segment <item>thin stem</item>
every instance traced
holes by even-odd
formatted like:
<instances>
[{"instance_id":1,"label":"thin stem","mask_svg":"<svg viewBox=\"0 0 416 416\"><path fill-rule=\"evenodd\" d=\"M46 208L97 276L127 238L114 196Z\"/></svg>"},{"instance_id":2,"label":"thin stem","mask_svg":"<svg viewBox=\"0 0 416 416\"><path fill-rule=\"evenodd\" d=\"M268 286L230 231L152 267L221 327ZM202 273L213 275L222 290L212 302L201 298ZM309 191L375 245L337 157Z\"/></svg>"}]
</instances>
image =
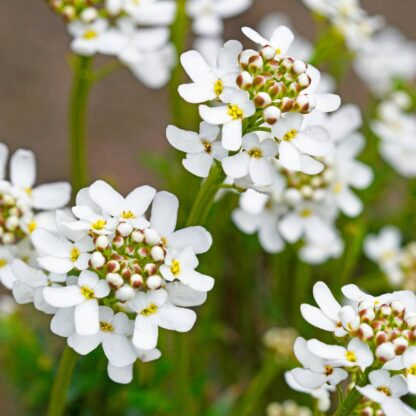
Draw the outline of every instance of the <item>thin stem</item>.
<instances>
[{"instance_id":1,"label":"thin stem","mask_svg":"<svg viewBox=\"0 0 416 416\"><path fill-rule=\"evenodd\" d=\"M357 406L362 398L362 396L355 387L351 391L340 404L338 409L333 416L348 416L352 414L354 410ZM357 383L360 386L364 386L368 381L368 374L364 372Z\"/></svg>"},{"instance_id":2,"label":"thin stem","mask_svg":"<svg viewBox=\"0 0 416 416\"><path fill-rule=\"evenodd\" d=\"M102 66L94 71L91 80L91 82L95 83L99 82L103 79L115 73L120 70L125 68L125 66L117 59L107 64Z\"/></svg>"},{"instance_id":3,"label":"thin stem","mask_svg":"<svg viewBox=\"0 0 416 416\"><path fill-rule=\"evenodd\" d=\"M57 372L52 389L48 405L47 416L59 416L63 415L68 391L73 371L75 367L77 356L76 352L69 347L66 346L62 354Z\"/></svg>"},{"instance_id":4,"label":"thin stem","mask_svg":"<svg viewBox=\"0 0 416 416\"><path fill-rule=\"evenodd\" d=\"M87 185L88 178L87 167L86 142L86 116L88 101L88 96L92 79L91 73L92 61L92 57L85 57L76 55L73 64L73 80L70 101L69 128L70 151L71 157L71 175L73 190L75 193L79 190Z\"/></svg>"}]
</instances>

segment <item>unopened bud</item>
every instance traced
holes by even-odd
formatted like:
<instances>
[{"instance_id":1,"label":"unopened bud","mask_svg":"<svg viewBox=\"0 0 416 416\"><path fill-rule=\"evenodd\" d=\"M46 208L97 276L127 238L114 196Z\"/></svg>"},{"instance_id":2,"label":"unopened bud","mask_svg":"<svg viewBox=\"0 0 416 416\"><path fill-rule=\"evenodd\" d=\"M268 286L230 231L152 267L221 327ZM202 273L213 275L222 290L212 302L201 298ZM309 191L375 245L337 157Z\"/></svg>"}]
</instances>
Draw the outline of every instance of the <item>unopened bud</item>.
<instances>
[{"instance_id":1,"label":"unopened bud","mask_svg":"<svg viewBox=\"0 0 416 416\"><path fill-rule=\"evenodd\" d=\"M384 317L388 317L391 316L392 312L392 310L390 306L385 304L383 305L381 305L379 309L380 314Z\"/></svg>"},{"instance_id":2,"label":"unopened bud","mask_svg":"<svg viewBox=\"0 0 416 416\"><path fill-rule=\"evenodd\" d=\"M132 274L130 278L130 282L131 286L137 289L141 287L143 283L143 277L139 274Z\"/></svg>"},{"instance_id":3,"label":"unopened bud","mask_svg":"<svg viewBox=\"0 0 416 416\"><path fill-rule=\"evenodd\" d=\"M96 268L100 268L105 264L106 260L102 253L98 251L95 251L92 255L90 260L92 267Z\"/></svg>"},{"instance_id":4,"label":"unopened bud","mask_svg":"<svg viewBox=\"0 0 416 416\"><path fill-rule=\"evenodd\" d=\"M274 58L276 54L276 49L269 45L264 47L263 47L260 53L263 58L268 61Z\"/></svg>"},{"instance_id":5,"label":"unopened bud","mask_svg":"<svg viewBox=\"0 0 416 416\"><path fill-rule=\"evenodd\" d=\"M148 257L149 253L149 250L147 248L143 247L142 247L137 250L137 253L140 258L144 258Z\"/></svg>"},{"instance_id":6,"label":"unopened bud","mask_svg":"<svg viewBox=\"0 0 416 416\"><path fill-rule=\"evenodd\" d=\"M154 261L158 262L163 260L165 256L165 253L162 247L160 246L153 246L151 250L151 256Z\"/></svg>"},{"instance_id":7,"label":"unopened bud","mask_svg":"<svg viewBox=\"0 0 416 416\"><path fill-rule=\"evenodd\" d=\"M137 243L140 243L144 241L144 235L142 231L136 230L131 234L131 236L132 240Z\"/></svg>"},{"instance_id":8,"label":"unopened bud","mask_svg":"<svg viewBox=\"0 0 416 416\"><path fill-rule=\"evenodd\" d=\"M257 108L264 108L270 105L272 101L271 97L267 93L263 92L259 92L254 98L253 100Z\"/></svg>"},{"instance_id":9,"label":"unopened bud","mask_svg":"<svg viewBox=\"0 0 416 416\"><path fill-rule=\"evenodd\" d=\"M114 273L119 271L120 269L120 264L118 261L114 260L110 260L106 265L106 268L109 273Z\"/></svg>"},{"instance_id":10,"label":"unopened bud","mask_svg":"<svg viewBox=\"0 0 416 416\"><path fill-rule=\"evenodd\" d=\"M123 237L119 236L115 236L112 242L112 244L115 248L119 248L123 246L124 245L124 241Z\"/></svg>"},{"instance_id":11,"label":"unopened bud","mask_svg":"<svg viewBox=\"0 0 416 416\"><path fill-rule=\"evenodd\" d=\"M8 218L7 217L6 224L5 224L7 229L12 231L16 229L17 228L19 224L19 220L18 217L13 215Z\"/></svg>"},{"instance_id":12,"label":"unopened bud","mask_svg":"<svg viewBox=\"0 0 416 416\"><path fill-rule=\"evenodd\" d=\"M121 276L117 273L107 273L106 277L106 281L108 282L110 286L114 288L118 288L122 286L124 282L124 281Z\"/></svg>"},{"instance_id":13,"label":"unopened bud","mask_svg":"<svg viewBox=\"0 0 416 416\"><path fill-rule=\"evenodd\" d=\"M248 67L250 71L254 72L262 68L263 66L263 61L262 57L258 54L254 55L249 58L249 62Z\"/></svg>"},{"instance_id":14,"label":"unopened bud","mask_svg":"<svg viewBox=\"0 0 416 416\"><path fill-rule=\"evenodd\" d=\"M393 344L395 348L395 353L398 355L402 355L407 349L409 345L409 343L407 339L402 336L393 340Z\"/></svg>"},{"instance_id":15,"label":"unopened bud","mask_svg":"<svg viewBox=\"0 0 416 416\"><path fill-rule=\"evenodd\" d=\"M302 89L307 87L311 84L311 80L309 76L305 73L300 75L299 76L297 80L298 85L299 84Z\"/></svg>"},{"instance_id":16,"label":"unopened bud","mask_svg":"<svg viewBox=\"0 0 416 416\"><path fill-rule=\"evenodd\" d=\"M95 240L95 247L98 249L102 249L102 250L106 249L109 245L109 241L108 237L104 235L99 235Z\"/></svg>"},{"instance_id":17,"label":"unopened bud","mask_svg":"<svg viewBox=\"0 0 416 416\"><path fill-rule=\"evenodd\" d=\"M372 328L368 324L364 323L360 325L358 329L358 337L363 341L367 341L373 338L374 334L374 332Z\"/></svg>"},{"instance_id":18,"label":"unopened bud","mask_svg":"<svg viewBox=\"0 0 416 416\"><path fill-rule=\"evenodd\" d=\"M132 225L130 223L126 222L122 222L117 226L117 230L119 234L123 237L127 237L132 233L133 229Z\"/></svg>"},{"instance_id":19,"label":"unopened bud","mask_svg":"<svg viewBox=\"0 0 416 416\"><path fill-rule=\"evenodd\" d=\"M280 107L281 111L284 112L288 112L292 110L294 106L295 103L293 99L286 97L284 97L281 102Z\"/></svg>"},{"instance_id":20,"label":"unopened bud","mask_svg":"<svg viewBox=\"0 0 416 416\"><path fill-rule=\"evenodd\" d=\"M376 344L379 345L386 343L388 339L388 336L386 332L384 331L378 331L376 334Z\"/></svg>"},{"instance_id":21,"label":"unopened bud","mask_svg":"<svg viewBox=\"0 0 416 416\"><path fill-rule=\"evenodd\" d=\"M391 361L396 356L394 344L390 342L385 342L377 347L375 354L378 359L383 362Z\"/></svg>"},{"instance_id":22,"label":"unopened bud","mask_svg":"<svg viewBox=\"0 0 416 416\"><path fill-rule=\"evenodd\" d=\"M152 245L156 244L160 242L160 237L158 233L153 229L152 228L148 228L144 231L145 241L146 243L150 245Z\"/></svg>"},{"instance_id":23,"label":"unopened bud","mask_svg":"<svg viewBox=\"0 0 416 416\"><path fill-rule=\"evenodd\" d=\"M258 54L258 52L254 50L244 50L240 55L239 60L240 64L243 69L246 69L249 63L250 58L253 56L259 55Z\"/></svg>"},{"instance_id":24,"label":"unopened bud","mask_svg":"<svg viewBox=\"0 0 416 416\"><path fill-rule=\"evenodd\" d=\"M372 308L370 309L361 310L359 313L362 320L362 321L366 322L370 322L374 320L375 318L375 313L373 309Z\"/></svg>"},{"instance_id":25,"label":"unopened bud","mask_svg":"<svg viewBox=\"0 0 416 416\"><path fill-rule=\"evenodd\" d=\"M236 82L238 86L242 89L248 89L252 86L253 82L253 78L249 72L245 71L242 71L237 77Z\"/></svg>"},{"instance_id":26,"label":"unopened bud","mask_svg":"<svg viewBox=\"0 0 416 416\"><path fill-rule=\"evenodd\" d=\"M125 280L130 278L132 274L132 270L128 267L124 267L121 271L121 275Z\"/></svg>"},{"instance_id":27,"label":"unopened bud","mask_svg":"<svg viewBox=\"0 0 416 416\"><path fill-rule=\"evenodd\" d=\"M151 263L147 263L144 267L144 269L143 269L146 274L150 276L156 273L158 269L156 265L157 264Z\"/></svg>"},{"instance_id":28,"label":"unopened bud","mask_svg":"<svg viewBox=\"0 0 416 416\"><path fill-rule=\"evenodd\" d=\"M405 310L405 305L400 301L395 300L391 302L391 307L394 314L398 316L402 316Z\"/></svg>"},{"instance_id":29,"label":"unopened bud","mask_svg":"<svg viewBox=\"0 0 416 416\"><path fill-rule=\"evenodd\" d=\"M265 85L267 81L267 78L261 75L257 75L253 80L253 86L258 89Z\"/></svg>"},{"instance_id":30,"label":"unopened bud","mask_svg":"<svg viewBox=\"0 0 416 416\"><path fill-rule=\"evenodd\" d=\"M285 57L281 62L280 64L283 69L287 71L291 71L293 67L294 63L294 61L293 59L289 57Z\"/></svg>"},{"instance_id":31,"label":"unopened bud","mask_svg":"<svg viewBox=\"0 0 416 416\"><path fill-rule=\"evenodd\" d=\"M124 302L125 302L134 298L135 294L135 290L130 286L126 284L125 284L117 290L115 294L116 298L121 301Z\"/></svg>"},{"instance_id":32,"label":"unopened bud","mask_svg":"<svg viewBox=\"0 0 416 416\"><path fill-rule=\"evenodd\" d=\"M298 74L302 74L306 72L307 68L307 64L304 61L300 60L295 60L293 63L293 71Z\"/></svg>"},{"instance_id":33,"label":"unopened bud","mask_svg":"<svg viewBox=\"0 0 416 416\"><path fill-rule=\"evenodd\" d=\"M159 275L153 275L148 278L147 277L146 284L147 288L151 290L155 290L158 289L162 286L163 280Z\"/></svg>"},{"instance_id":34,"label":"unopened bud","mask_svg":"<svg viewBox=\"0 0 416 416\"><path fill-rule=\"evenodd\" d=\"M90 7L85 9L81 12L81 13L80 17L83 22L89 24L87 23L91 23L98 18L98 13L96 9L92 7Z\"/></svg>"},{"instance_id":35,"label":"unopened bud","mask_svg":"<svg viewBox=\"0 0 416 416\"><path fill-rule=\"evenodd\" d=\"M263 115L264 119L269 125L273 125L279 120L281 116L281 112L280 109L274 106L269 106L263 111Z\"/></svg>"}]
</instances>

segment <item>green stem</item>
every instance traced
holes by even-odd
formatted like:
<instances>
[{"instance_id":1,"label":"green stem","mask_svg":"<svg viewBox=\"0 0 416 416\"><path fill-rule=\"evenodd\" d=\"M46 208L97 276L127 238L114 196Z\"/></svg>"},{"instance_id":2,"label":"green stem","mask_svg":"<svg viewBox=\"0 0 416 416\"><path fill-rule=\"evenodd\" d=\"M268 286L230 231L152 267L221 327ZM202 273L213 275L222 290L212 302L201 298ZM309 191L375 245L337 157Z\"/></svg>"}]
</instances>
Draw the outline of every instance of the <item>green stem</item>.
<instances>
[{"instance_id":1,"label":"green stem","mask_svg":"<svg viewBox=\"0 0 416 416\"><path fill-rule=\"evenodd\" d=\"M338 409L333 416L350 416L361 400L362 396L355 387L351 391L340 404ZM357 385L362 386L366 385L368 382L368 374L364 373L360 378Z\"/></svg>"},{"instance_id":2,"label":"green stem","mask_svg":"<svg viewBox=\"0 0 416 416\"><path fill-rule=\"evenodd\" d=\"M68 391L72 375L78 355L70 347L66 346L62 354L57 372L52 389L48 405L47 416L59 416L63 415Z\"/></svg>"},{"instance_id":3,"label":"green stem","mask_svg":"<svg viewBox=\"0 0 416 416\"><path fill-rule=\"evenodd\" d=\"M76 55L73 64L73 79L70 102L69 127L70 152L71 156L71 178L74 193L87 185L88 178L87 167L86 142L86 115L88 103L88 96L92 80L91 70L92 64L92 58L80 56Z\"/></svg>"}]
</instances>

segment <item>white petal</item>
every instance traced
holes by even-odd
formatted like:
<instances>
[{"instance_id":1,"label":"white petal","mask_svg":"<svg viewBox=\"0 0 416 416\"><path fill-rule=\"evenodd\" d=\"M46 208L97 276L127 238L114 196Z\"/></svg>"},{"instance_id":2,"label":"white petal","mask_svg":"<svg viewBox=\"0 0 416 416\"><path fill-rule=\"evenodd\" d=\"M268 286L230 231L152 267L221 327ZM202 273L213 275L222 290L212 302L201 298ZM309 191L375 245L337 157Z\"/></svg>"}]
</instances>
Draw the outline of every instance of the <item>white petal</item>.
<instances>
[{"instance_id":1,"label":"white petal","mask_svg":"<svg viewBox=\"0 0 416 416\"><path fill-rule=\"evenodd\" d=\"M101 335L99 332L93 335L80 335L74 332L68 339L68 345L72 348L78 353L82 355L86 355L96 349L101 342Z\"/></svg>"},{"instance_id":2,"label":"white petal","mask_svg":"<svg viewBox=\"0 0 416 416\"><path fill-rule=\"evenodd\" d=\"M328 331L333 332L336 327L335 323L329 318L319 309L313 306L306 304L301 304L301 312L303 317L307 322L316 327Z\"/></svg>"},{"instance_id":3,"label":"white petal","mask_svg":"<svg viewBox=\"0 0 416 416\"><path fill-rule=\"evenodd\" d=\"M81 273L79 277L78 284L81 287L86 286L89 288L93 289L96 284L98 283L99 279L98 275L92 271L86 270Z\"/></svg>"},{"instance_id":4,"label":"white petal","mask_svg":"<svg viewBox=\"0 0 416 416\"><path fill-rule=\"evenodd\" d=\"M62 337L68 337L75 331L74 316L74 307L65 308L59 309L52 319L50 327L53 333Z\"/></svg>"},{"instance_id":5,"label":"white petal","mask_svg":"<svg viewBox=\"0 0 416 416\"><path fill-rule=\"evenodd\" d=\"M249 165L249 173L252 180L254 184L259 186L263 186L272 185L274 177L273 176L273 171L269 161L263 158L258 159L252 158Z\"/></svg>"},{"instance_id":6,"label":"white petal","mask_svg":"<svg viewBox=\"0 0 416 416\"><path fill-rule=\"evenodd\" d=\"M302 224L298 216L294 214L289 214L282 219L279 224L279 230L283 237L289 242L294 243L298 241L301 237L303 233L303 229Z\"/></svg>"},{"instance_id":7,"label":"white petal","mask_svg":"<svg viewBox=\"0 0 416 416\"><path fill-rule=\"evenodd\" d=\"M47 184L36 187L33 191L32 195L34 208L41 209L55 209L63 207L69 202L71 194L71 187L69 183L63 182L59 182L55 183Z\"/></svg>"},{"instance_id":8,"label":"white petal","mask_svg":"<svg viewBox=\"0 0 416 416\"><path fill-rule=\"evenodd\" d=\"M316 103L316 110L324 112L331 112L336 110L340 107L341 103L341 100L339 96L334 94L317 94L315 95Z\"/></svg>"},{"instance_id":9,"label":"white petal","mask_svg":"<svg viewBox=\"0 0 416 416\"><path fill-rule=\"evenodd\" d=\"M199 177L203 178L207 177L212 166L213 161L213 157L209 154L205 152L203 152L196 154L188 154L186 158L182 162L183 166L191 173Z\"/></svg>"},{"instance_id":10,"label":"white petal","mask_svg":"<svg viewBox=\"0 0 416 416\"><path fill-rule=\"evenodd\" d=\"M149 350L155 348L157 344L158 334L158 327L156 323L150 318L138 315L135 321L135 326L133 338L133 343L138 349Z\"/></svg>"},{"instance_id":11,"label":"white petal","mask_svg":"<svg viewBox=\"0 0 416 416\"><path fill-rule=\"evenodd\" d=\"M11 159L10 164L10 179L13 184L18 187L23 189L28 188L32 188L35 182L36 178L36 163L34 154L32 151L20 149L15 152Z\"/></svg>"},{"instance_id":12,"label":"white petal","mask_svg":"<svg viewBox=\"0 0 416 416\"><path fill-rule=\"evenodd\" d=\"M155 197L152 206L151 217L150 221L153 228L158 232L160 236L164 237L168 236L174 232L176 226L177 216L179 204L178 198L174 195L170 193L166 192L158 192Z\"/></svg>"},{"instance_id":13,"label":"white petal","mask_svg":"<svg viewBox=\"0 0 416 416\"><path fill-rule=\"evenodd\" d=\"M210 124L219 125L225 124L231 120L231 116L228 113L228 106L209 107L205 105L199 105L199 113L202 119Z\"/></svg>"},{"instance_id":14,"label":"white petal","mask_svg":"<svg viewBox=\"0 0 416 416\"><path fill-rule=\"evenodd\" d=\"M126 336L112 333L113 334L104 334L102 345L105 354L107 358L111 364L117 367L124 367L134 363L137 357L134 351L131 343Z\"/></svg>"},{"instance_id":15,"label":"white petal","mask_svg":"<svg viewBox=\"0 0 416 416\"><path fill-rule=\"evenodd\" d=\"M97 299L85 300L76 306L74 312L75 328L77 333L81 335L92 335L97 333L100 329L99 322L99 309Z\"/></svg>"},{"instance_id":16,"label":"white petal","mask_svg":"<svg viewBox=\"0 0 416 416\"><path fill-rule=\"evenodd\" d=\"M184 307L190 307L202 305L206 301L207 297L206 292L202 292L191 289L190 287L180 282L176 281L166 285L166 290L168 294L169 301L173 304L177 306Z\"/></svg>"},{"instance_id":17,"label":"white petal","mask_svg":"<svg viewBox=\"0 0 416 416\"><path fill-rule=\"evenodd\" d=\"M214 100L217 96L215 92L213 83L211 81L205 82L192 83L188 84L183 84L178 87L178 91L180 96L186 101L190 103L196 104L203 103L209 101Z\"/></svg>"},{"instance_id":18,"label":"white petal","mask_svg":"<svg viewBox=\"0 0 416 416\"><path fill-rule=\"evenodd\" d=\"M166 135L168 140L171 145L177 149L187 153L198 153L204 151L204 147L201 141L199 134L194 132L180 129L173 125L169 125L166 130Z\"/></svg>"},{"instance_id":19,"label":"white petal","mask_svg":"<svg viewBox=\"0 0 416 416\"><path fill-rule=\"evenodd\" d=\"M206 80L206 78L212 74L212 70L207 64L201 55L201 54L194 50L190 50L182 54L180 58L182 66L183 66L186 72L189 76L194 82L202 81Z\"/></svg>"},{"instance_id":20,"label":"white petal","mask_svg":"<svg viewBox=\"0 0 416 416\"><path fill-rule=\"evenodd\" d=\"M138 217L142 215L146 212L153 200L156 194L156 190L152 187L145 185L146 186L141 186L133 190L126 198L126 202L130 210Z\"/></svg>"},{"instance_id":21,"label":"white petal","mask_svg":"<svg viewBox=\"0 0 416 416\"><path fill-rule=\"evenodd\" d=\"M236 151L240 149L242 142L242 121L239 119L230 121L223 125L222 132L222 144L225 149L232 151Z\"/></svg>"},{"instance_id":22,"label":"white petal","mask_svg":"<svg viewBox=\"0 0 416 416\"><path fill-rule=\"evenodd\" d=\"M113 216L118 217L125 208L125 202L123 197L109 185L105 182L100 180L93 183L89 188L89 194L92 200L101 208Z\"/></svg>"},{"instance_id":23,"label":"white petal","mask_svg":"<svg viewBox=\"0 0 416 416\"><path fill-rule=\"evenodd\" d=\"M208 251L212 244L212 237L210 233L204 228L200 226L192 226L176 231L168 237L167 241L169 247L174 249L180 251L188 246L192 248L195 254L200 254L204 253Z\"/></svg>"},{"instance_id":24,"label":"white petal","mask_svg":"<svg viewBox=\"0 0 416 416\"><path fill-rule=\"evenodd\" d=\"M193 326L196 320L196 313L192 310L174 306L175 305L164 304L158 311L158 323L160 327L170 330L174 330L180 332L188 332Z\"/></svg>"},{"instance_id":25,"label":"white petal","mask_svg":"<svg viewBox=\"0 0 416 416\"><path fill-rule=\"evenodd\" d=\"M294 145L288 142L284 141L279 144L279 160L283 167L289 170L300 171L302 167L301 160L299 152Z\"/></svg>"},{"instance_id":26,"label":"white petal","mask_svg":"<svg viewBox=\"0 0 416 416\"><path fill-rule=\"evenodd\" d=\"M31 236L32 241L35 246L40 253L58 257L69 257L72 246L70 242L63 238L57 236L43 229L36 229Z\"/></svg>"},{"instance_id":27,"label":"white petal","mask_svg":"<svg viewBox=\"0 0 416 416\"><path fill-rule=\"evenodd\" d=\"M294 39L294 35L292 31L288 27L284 26L279 26L281 27L276 28L272 35L270 42L271 46L278 50L278 55L285 55L289 49Z\"/></svg>"},{"instance_id":28,"label":"white petal","mask_svg":"<svg viewBox=\"0 0 416 416\"><path fill-rule=\"evenodd\" d=\"M321 282L317 282L313 288L313 295L316 302L323 312L330 318L334 321L338 321L338 317L341 306L337 301L328 287L325 283Z\"/></svg>"},{"instance_id":29,"label":"white petal","mask_svg":"<svg viewBox=\"0 0 416 416\"><path fill-rule=\"evenodd\" d=\"M77 305L81 303L85 300L84 296L81 293L78 286L68 286L64 287L47 287L43 290L43 294L46 302L52 306L61 308L65 308Z\"/></svg>"},{"instance_id":30,"label":"white petal","mask_svg":"<svg viewBox=\"0 0 416 416\"><path fill-rule=\"evenodd\" d=\"M250 161L250 156L245 152L241 152L229 157L225 157L222 161L223 168L226 175L234 179L243 177L247 175Z\"/></svg>"},{"instance_id":31,"label":"white petal","mask_svg":"<svg viewBox=\"0 0 416 416\"><path fill-rule=\"evenodd\" d=\"M269 41L261 36L259 33L252 29L248 27L244 27L243 26L242 31L246 37L247 37L254 42L262 46L265 46L269 44Z\"/></svg>"},{"instance_id":32,"label":"white petal","mask_svg":"<svg viewBox=\"0 0 416 416\"><path fill-rule=\"evenodd\" d=\"M116 367L108 363L107 370L109 378L113 381L117 383L124 384L129 384L133 379L133 365L125 366L127 367Z\"/></svg>"},{"instance_id":33,"label":"white petal","mask_svg":"<svg viewBox=\"0 0 416 416\"><path fill-rule=\"evenodd\" d=\"M213 278L209 276L200 273L194 270L188 270L183 271L180 276L180 280L184 283L190 286L192 289L205 292L210 291L213 287L215 282Z\"/></svg>"}]
</instances>

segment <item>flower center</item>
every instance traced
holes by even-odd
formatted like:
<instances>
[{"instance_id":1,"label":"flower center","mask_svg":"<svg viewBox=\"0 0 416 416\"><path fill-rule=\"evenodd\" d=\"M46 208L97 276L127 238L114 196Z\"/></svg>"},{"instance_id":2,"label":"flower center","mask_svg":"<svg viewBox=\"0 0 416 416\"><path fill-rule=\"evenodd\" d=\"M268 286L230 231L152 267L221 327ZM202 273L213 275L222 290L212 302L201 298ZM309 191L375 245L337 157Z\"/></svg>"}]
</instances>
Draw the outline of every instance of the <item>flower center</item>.
<instances>
[{"instance_id":1,"label":"flower center","mask_svg":"<svg viewBox=\"0 0 416 416\"><path fill-rule=\"evenodd\" d=\"M312 216L313 212L312 210L308 208L305 208L301 210L300 213L299 213L302 218L307 218L311 216Z\"/></svg>"},{"instance_id":2,"label":"flower center","mask_svg":"<svg viewBox=\"0 0 416 416\"><path fill-rule=\"evenodd\" d=\"M340 182L336 182L333 189L335 194L336 192L337 194L341 192L343 187L342 188L342 183Z\"/></svg>"},{"instance_id":3,"label":"flower center","mask_svg":"<svg viewBox=\"0 0 416 416\"><path fill-rule=\"evenodd\" d=\"M277 55L281 55L282 53L282 52L281 48L277 48L276 51L276 53Z\"/></svg>"},{"instance_id":4,"label":"flower center","mask_svg":"<svg viewBox=\"0 0 416 416\"><path fill-rule=\"evenodd\" d=\"M236 105L228 105L228 113L230 117L235 120L244 118L243 117L243 111Z\"/></svg>"},{"instance_id":5,"label":"flower center","mask_svg":"<svg viewBox=\"0 0 416 416\"><path fill-rule=\"evenodd\" d=\"M284 135L283 138L284 141L290 141L296 137L298 133L297 130L293 129L292 129Z\"/></svg>"},{"instance_id":6,"label":"flower center","mask_svg":"<svg viewBox=\"0 0 416 416\"><path fill-rule=\"evenodd\" d=\"M114 330L114 328L112 324L107 322L100 322L100 327L101 331L106 332L113 332Z\"/></svg>"},{"instance_id":7,"label":"flower center","mask_svg":"<svg viewBox=\"0 0 416 416\"><path fill-rule=\"evenodd\" d=\"M332 366L327 365L326 367L325 365L325 375L328 376L332 375L334 370Z\"/></svg>"},{"instance_id":8,"label":"flower center","mask_svg":"<svg viewBox=\"0 0 416 416\"><path fill-rule=\"evenodd\" d=\"M222 93L224 89L223 82L219 79L215 82L214 87L214 91L217 96L218 96Z\"/></svg>"},{"instance_id":9,"label":"flower center","mask_svg":"<svg viewBox=\"0 0 416 416\"><path fill-rule=\"evenodd\" d=\"M212 143L207 140L203 139L202 142L203 145L205 149L206 153L211 154L212 152Z\"/></svg>"},{"instance_id":10,"label":"flower center","mask_svg":"<svg viewBox=\"0 0 416 416\"><path fill-rule=\"evenodd\" d=\"M406 373L407 375L411 375L416 376L416 364L415 364L410 367L411 368L406 369Z\"/></svg>"},{"instance_id":11,"label":"flower center","mask_svg":"<svg viewBox=\"0 0 416 416\"><path fill-rule=\"evenodd\" d=\"M1 258L0 261L0 268L1 268L5 267L8 263L6 259Z\"/></svg>"},{"instance_id":12,"label":"flower center","mask_svg":"<svg viewBox=\"0 0 416 416\"><path fill-rule=\"evenodd\" d=\"M25 192L26 192L28 196L32 196L32 188L28 187L26 189L25 187Z\"/></svg>"},{"instance_id":13,"label":"flower center","mask_svg":"<svg viewBox=\"0 0 416 416\"><path fill-rule=\"evenodd\" d=\"M86 286L82 286L84 287L81 287L81 293L86 299L90 300L95 298L94 291L90 288Z\"/></svg>"},{"instance_id":14,"label":"flower center","mask_svg":"<svg viewBox=\"0 0 416 416\"><path fill-rule=\"evenodd\" d=\"M83 38L87 40L91 40L96 38L98 37L98 33L95 30L89 29L85 31L83 35Z\"/></svg>"},{"instance_id":15,"label":"flower center","mask_svg":"<svg viewBox=\"0 0 416 416\"><path fill-rule=\"evenodd\" d=\"M346 357L348 361L352 362L356 362L357 360L357 358L355 352L351 351L347 351L345 354Z\"/></svg>"},{"instance_id":16,"label":"flower center","mask_svg":"<svg viewBox=\"0 0 416 416\"><path fill-rule=\"evenodd\" d=\"M76 247L71 248L70 259L72 262L76 262L78 259L80 255L80 250Z\"/></svg>"},{"instance_id":17,"label":"flower center","mask_svg":"<svg viewBox=\"0 0 416 416\"><path fill-rule=\"evenodd\" d=\"M177 260L173 260L171 266L171 272L175 275L179 274L181 269L180 264L181 263Z\"/></svg>"},{"instance_id":18,"label":"flower center","mask_svg":"<svg viewBox=\"0 0 416 416\"><path fill-rule=\"evenodd\" d=\"M121 215L122 218L127 219L132 219L136 218L135 214L130 210L126 210L128 211L123 211Z\"/></svg>"},{"instance_id":19,"label":"flower center","mask_svg":"<svg viewBox=\"0 0 416 416\"><path fill-rule=\"evenodd\" d=\"M93 229L98 230L102 230L104 229L106 225L106 221L103 219L98 219L98 220L94 222L91 226Z\"/></svg>"},{"instance_id":20,"label":"flower center","mask_svg":"<svg viewBox=\"0 0 416 416\"><path fill-rule=\"evenodd\" d=\"M152 302L149 306L141 311L140 314L145 316L149 316L157 312L158 306L153 303Z\"/></svg>"},{"instance_id":21,"label":"flower center","mask_svg":"<svg viewBox=\"0 0 416 416\"><path fill-rule=\"evenodd\" d=\"M391 393L389 388L385 386L381 386L377 388L377 390L383 393L388 396L391 396Z\"/></svg>"},{"instance_id":22,"label":"flower center","mask_svg":"<svg viewBox=\"0 0 416 416\"><path fill-rule=\"evenodd\" d=\"M253 148L248 151L248 154L252 157L256 159L260 159L263 155L262 150L259 148Z\"/></svg>"}]
</instances>

